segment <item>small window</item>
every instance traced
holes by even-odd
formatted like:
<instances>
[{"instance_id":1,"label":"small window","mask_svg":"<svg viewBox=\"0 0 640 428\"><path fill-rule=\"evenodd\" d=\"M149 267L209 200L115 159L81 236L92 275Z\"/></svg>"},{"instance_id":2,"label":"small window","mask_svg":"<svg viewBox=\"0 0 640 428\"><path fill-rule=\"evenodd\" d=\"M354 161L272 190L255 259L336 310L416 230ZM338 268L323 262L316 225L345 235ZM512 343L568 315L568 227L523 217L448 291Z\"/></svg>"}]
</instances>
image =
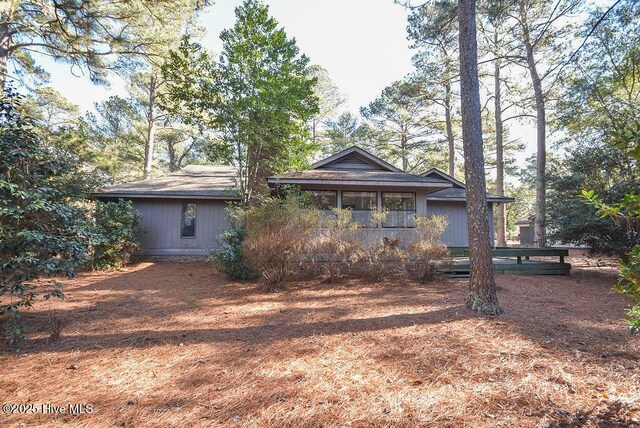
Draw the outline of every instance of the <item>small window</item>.
<instances>
[{"instance_id":1,"label":"small window","mask_svg":"<svg viewBox=\"0 0 640 428\"><path fill-rule=\"evenodd\" d=\"M181 238L195 238L196 226L196 215L197 209L195 203L184 203L182 207L181 234Z\"/></svg>"},{"instance_id":2,"label":"small window","mask_svg":"<svg viewBox=\"0 0 640 428\"><path fill-rule=\"evenodd\" d=\"M353 220L361 227L366 227L368 228L377 227L372 218L372 211L377 210L377 192L355 191L342 191L342 209L353 209Z\"/></svg>"},{"instance_id":3,"label":"small window","mask_svg":"<svg viewBox=\"0 0 640 428\"><path fill-rule=\"evenodd\" d=\"M414 223L416 211L416 198L415 193L395 192L382 192L382 208L388 212L383 223L383 227L396 228L410 228L414 227Z\"/></svg>"}]
</instances>

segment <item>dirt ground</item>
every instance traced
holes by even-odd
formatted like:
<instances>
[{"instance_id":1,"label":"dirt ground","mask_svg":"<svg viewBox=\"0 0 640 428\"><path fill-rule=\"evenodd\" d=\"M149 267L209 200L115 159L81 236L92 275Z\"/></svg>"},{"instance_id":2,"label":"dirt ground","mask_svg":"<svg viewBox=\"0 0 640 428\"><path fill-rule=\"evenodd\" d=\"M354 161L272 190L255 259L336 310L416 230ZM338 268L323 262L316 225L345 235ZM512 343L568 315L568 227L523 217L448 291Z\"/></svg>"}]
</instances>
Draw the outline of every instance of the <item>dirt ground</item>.
<instances>
[{"instance_id":1,"label":"dirt ground","mask_svg":"<svg viewBox=\"0 0 640 428\"><path fill-rule=\"evenodd\" d=\"M32 341L21 349L0 348L0 402L37 405L38 414L0 414L0 426L177 427L226 426L251 427L495 427L613 427L640 426L640 336L630 336L622 318L626 302L609 288L615 280L614 268L582 261L569 277L498 276L498 295L506 314L495 318L482 317L465 309L466 280L443 280L428 286L401 279L377 285L354 279L338 285L310 282L290 284L285 292L263 293L257 284L232 282L213 272L207 264L137 264L117 272L83 274L65 285L66 301L49 304L41 302L28 312ZM42 403L60 406L91 403L93 412L78 415L42 413ZM49 331L57 318L63 328L59 340L49 344Z\"/></svg>"}]
</instances>

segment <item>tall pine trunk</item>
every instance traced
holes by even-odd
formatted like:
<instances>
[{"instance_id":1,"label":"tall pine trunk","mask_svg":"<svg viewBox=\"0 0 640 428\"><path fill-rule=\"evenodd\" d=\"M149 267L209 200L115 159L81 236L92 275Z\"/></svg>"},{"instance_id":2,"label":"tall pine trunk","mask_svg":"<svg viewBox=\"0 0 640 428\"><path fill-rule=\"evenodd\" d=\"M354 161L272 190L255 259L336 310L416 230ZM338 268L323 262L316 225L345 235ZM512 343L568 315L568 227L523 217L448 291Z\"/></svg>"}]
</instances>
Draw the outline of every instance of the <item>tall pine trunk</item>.
<instances>
[{"instance_id":1,"label":"tall pine trunk","mask_svg":"<svg viewBox=\"0 0 640 428\"><path fill-rule=\"evenodd\" d=\"M151 72L149 84L149 102L147 114L147 131L145 148L144 169L143 177L145 180L151 178L152 170L154 146L155 142L155 137L156 119L155 115L156 101L157 77L153 71Z\"/></svg>"},{"instance_id":2,"label":"tall pine trunk","mask_svg":"<svg viewBox=\"0 0 640 428\"><path fill-rule=\"evenodd\" d=\"M529 31L525 6L521 0L520 5L520 19L523 30L524 42L526 51L527 67L529 71L534 91L536 111L537 144L536 165L536 186L535 209L534 213L535 219L534 229L535 239L535 245L539 247L546 247L546 114L545 99L542 87L542 81L538 72L534 54L534 50Z\"/></svg>"},{"instance_id":3,"label":"tall pine trunk","mask_svg":"<svg viewBox=\"0 0 640 428\"><path fill-rule=\"evenodd\" d=\"M495 117L496 139L496 193L500 196L504 196L504 137L502 116L501 93L501 73L500 60L496 59L494 63L494 101ZM497 224L497 246L506 246L506 225L505 204L500 202L497 206L496 218ZM496 30L494 37L494 43L498 45L498 34Z\"/></svg>"},{"instance_id":4,"label":"tall pine trunk","mask_svg":"<svg viewBox=\"0 0 640 428\"><path fill-rule=\"evenodd\" d=\"M503 313L497 298L491 249L488 208L486 197L486 190L482 136L477 53L475 0L459 0L459 11L458 16L459 24L460 70L462 129L465 163L465 176L467 187L467 208L469 239L470 270L469 293L466 307L484 314L495 315Z\"/></svg>"},{"instance_id":5,"label":"tall pine trunk","mask_svg":"<svg viewBox=\"0 0 640 428\"><path fill-rule=\"evenodd\" d=\"M453 132L452 118L451 111L451 85L448 81L445 85L445 96L444 100L445 114L445 119L447 138L448 143L449 169L449 175L454 178L455 174L455 142Z\"/></svg>"},{"instance_id":6,"label":"tall pine trunk","mask_svg":"<svg viewBox=\"0 0 640 428\"><path fill-rule=\"evenodd\" d=\"M8 62L10 41L9 30L8 24L4 24L0 23L0 90L4 90L7 81L8 75ZM0 14L0 20L4 20L5 18L4 14Z\"/></svg>"},{"instance_id":7,"label":"tall pine trunk","mask_svg":"<svg viewBox=\"0 0 640 428\"><path fill-rule=\"evenodd\" d=\"M405 173L408 169L408 162L407 133L408 131L403 125L402 129L401 142L402 164L402 169Z\"/></svg>"}]
</instances>

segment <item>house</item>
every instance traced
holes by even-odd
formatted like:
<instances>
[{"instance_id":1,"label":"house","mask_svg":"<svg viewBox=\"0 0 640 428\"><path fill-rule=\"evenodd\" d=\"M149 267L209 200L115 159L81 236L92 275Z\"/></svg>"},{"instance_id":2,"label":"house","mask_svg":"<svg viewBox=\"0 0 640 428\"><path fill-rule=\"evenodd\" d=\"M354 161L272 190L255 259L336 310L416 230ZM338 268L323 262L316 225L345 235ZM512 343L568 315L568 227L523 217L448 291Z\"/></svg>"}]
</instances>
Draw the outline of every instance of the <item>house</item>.
<instances>
[{"instance_id":1,"label":"house","mask_svg":"<svg viewBox=\"0 0 640 428\"><path fill-rule=\"evenodd\" d=\"M405 173L392 165L358 147L352 147L313 164L310 169L276 175L268 178L269 187L276 189L286 186L296 186L308 194L311 202L320 209L328 211L336 207L353 209L353 219L363 228L382 234L392 234L399 230L411 229L416 216L439 214L449 217L449 224L444 236L445 243L450 246L468 246L465 187L463 183L436 169L432 169L420 175ZM93 195L100 200L130 199L143 215L143 227L146 232L142 238L140 255L201 255L220 245L218 237L228 224L224 209L229 203L239 199L234 193L236 175L230 166L190 166L164 177L106 187ZM514 199L487 194L493 240L492 204L510 202ZM383 209L389 212L386 218L380 225L372 220L373 209Z\"/></svg>"},{"instance_id":2,"label":"house","mask_svg":"<svg viewBox=\"0 0 640 428\"><path fill-rule=\"evenodd\" d=\"M466 202L466 187L464 183L435 168L432 168L421 175L446 180L452 183L452 187L438 191L427 195L428 214L433 215L445 215L449 220L449 224L443 236L443 241L449 246L468 246L468 236ZM498 204L515 202L515 198L495 195L488 193L486 194L489 210L489 221L491 242L495 242L494 223L494 206Z\"/></svg>"},{"instance_id":3,"label":"house","mask_svg":"<svg viewBox=\"0 0 640 428\"><path fill-rule=\"evenodd\" d=\"M134 208L143 214L140 255L163 256L179 256L202 255L207 254L207 249L219 247L218 236L229 226L225 210L227 203L241 199L233 192L235 185L235 171L233 167L190 165L163 178L156 178L109 186L92 195L97 199L103 201L115 201L119 199L133 200Z\"/></svg>"}]
</instances>

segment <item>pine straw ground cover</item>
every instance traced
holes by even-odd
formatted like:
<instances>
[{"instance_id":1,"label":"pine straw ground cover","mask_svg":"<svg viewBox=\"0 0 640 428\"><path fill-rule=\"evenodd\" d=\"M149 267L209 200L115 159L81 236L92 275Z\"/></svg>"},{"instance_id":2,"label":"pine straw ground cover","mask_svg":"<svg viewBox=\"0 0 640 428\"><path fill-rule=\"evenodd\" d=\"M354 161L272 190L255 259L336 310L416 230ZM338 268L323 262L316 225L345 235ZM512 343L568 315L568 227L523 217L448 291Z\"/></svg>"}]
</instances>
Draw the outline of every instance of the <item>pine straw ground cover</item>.
<instances>
[{"instance_id":1,"label":"pine straw ground cover","mask_svg":"<svg viewBox=\"0 0 640 428\"><path fill-rule=\"evenodd\" d=\"M95 413L80 415L0 415L0 426L177 426L299 427L538 426L638 426L640 418L640 337L631 337L621 319L624 300L609 289L615 278L612 268L576 268L570 277L498 276L499 295L506 314L497 318L479 317L465 309L466 280L442 280L430 286L400 280L382 285L353 280L335 286L316 282L291 284L286 291L263 294L255 283L233 283L216 274L205 264L140 264L116 272L83 274L66 284L67 301L51 305L54 316L63 322L59 340L47 343L51 321L48 303L39 303L29 314L33 340L20 351L3 348L1 358L0 401L4 403L92 403Z\"/></svg>"}]
</instances>

